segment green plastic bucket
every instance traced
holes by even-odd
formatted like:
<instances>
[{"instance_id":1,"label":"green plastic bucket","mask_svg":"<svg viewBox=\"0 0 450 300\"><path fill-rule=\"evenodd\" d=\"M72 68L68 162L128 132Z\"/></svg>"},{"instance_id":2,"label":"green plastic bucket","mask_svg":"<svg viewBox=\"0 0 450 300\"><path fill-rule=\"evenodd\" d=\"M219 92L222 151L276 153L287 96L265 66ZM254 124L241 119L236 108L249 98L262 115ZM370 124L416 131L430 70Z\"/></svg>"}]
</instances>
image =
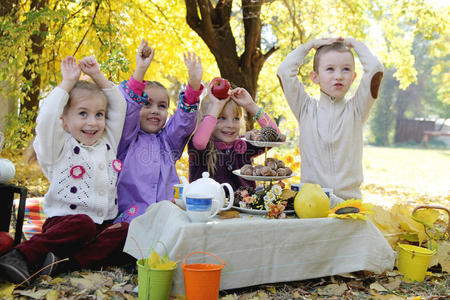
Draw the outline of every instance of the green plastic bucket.
<instances>
[{"instance_id":1,"label":"green plastic bucket","mask_svg":"<svg viewBox=\"0 0 450 300\"><path fill-rule=\"evenodd\" d=\"M174 274L176 268L169 270L162 270L150 268L146 263L146 259L142 259L137 261L138 271L138 300L165 300L169 297L172 286Z\"/></svg>"}]
</instances>

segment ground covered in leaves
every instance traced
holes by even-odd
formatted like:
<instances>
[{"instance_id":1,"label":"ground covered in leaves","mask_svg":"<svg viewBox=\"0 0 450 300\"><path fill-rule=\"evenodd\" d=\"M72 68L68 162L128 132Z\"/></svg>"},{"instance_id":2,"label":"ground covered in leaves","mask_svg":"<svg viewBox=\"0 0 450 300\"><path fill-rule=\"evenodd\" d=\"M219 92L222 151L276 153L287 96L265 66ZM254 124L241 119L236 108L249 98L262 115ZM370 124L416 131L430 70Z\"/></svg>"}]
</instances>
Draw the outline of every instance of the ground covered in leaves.
<instances>
[{"instance_id":1,"label":"ground covered in leaves","mask_svg":"<svg viewBox=\"0 0 450 300\"><path fill-rule=\"evenodd\" d=\"M441 205L448 207L450 202L450 154L450 150L413 149L366 147L364 151L364 170L365 180L362 187L364 200L384 207L388 209L397 203L411 208L423 204ZM228 300L235 299L366 299L450 299L450 276L438 265L428 270L426 280L418 283L408 283L402 280L402 276L395 270L379 275L367 272L363 272L285 283L270 284L220 292L220 299ZM34 281L30 287L18 287L6 282L0 282L0 299L136 299L137 274L134 266L127 268L110 268L99 271L84 271L65 274L55 278L43 276ZM31 168L26 172L19 168L18 184L26 185L33 191L32 195L39 195L40 189L45 189L46 185L42 177L29 175L38 172ZM281 159L295 162L296 158L290 157L294 151L283 151L275 154ZM173 296L172 299L184 299L184 296ZM182 171L186 166L178 166Z\"/></svg>"},{"instance_id":2,"label":"ground covered in leaves","mask_svg":"<svg viewBox=\"0 0 450 300\"><path fill-rule=\"evenodd\" d=\"M285 283L271 284L226 291L221 291L219 299L226 300L287 299L415 299L448 299L450 288L450 279L448 275L440 274L439 269L430 269L426 280L419 283L409 283L402 281L401 276L397 271L388 272L381 275L363 272ZM137 299L136 287L137 283L137 275L129 269L117 268L109 268L101 271L83 271L64 274L54 278L47 276L41 276L29 287L25 289L19 286L13 293L14 285L7 283L0 283L0 299L45 299L49 300L56 299ZM185 299L183 295L171 296L171 299Z\"/></svg>"}]
</instances>

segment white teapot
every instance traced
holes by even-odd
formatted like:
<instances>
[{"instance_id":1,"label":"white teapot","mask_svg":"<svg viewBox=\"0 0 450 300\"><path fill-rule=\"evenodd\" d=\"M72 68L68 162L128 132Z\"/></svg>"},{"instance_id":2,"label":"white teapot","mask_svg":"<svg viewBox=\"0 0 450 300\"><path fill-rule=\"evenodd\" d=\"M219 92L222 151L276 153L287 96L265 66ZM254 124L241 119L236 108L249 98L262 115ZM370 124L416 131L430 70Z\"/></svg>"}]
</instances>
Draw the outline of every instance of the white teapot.
<instances>
[{"instance_id":1,"label":"white teapot","mask_svg":"<svg viewBox=\"0 0 450 300\"><path fill-rule=\"evenodd\" d=\"M186 178L182 177L183 187L183 204L186 205L186 196L211 196L219 202L220 210L227 210L231 208L234 202L234 193L233 189L230 184L226 183L219 184L218 182L210 178L208 172L203 172L202 177L196 180L189 184ZM226 187L228 190L230 199L228 205L224 208L226 197L225 192L223 187Z\"/></svg>"}]
</instances>

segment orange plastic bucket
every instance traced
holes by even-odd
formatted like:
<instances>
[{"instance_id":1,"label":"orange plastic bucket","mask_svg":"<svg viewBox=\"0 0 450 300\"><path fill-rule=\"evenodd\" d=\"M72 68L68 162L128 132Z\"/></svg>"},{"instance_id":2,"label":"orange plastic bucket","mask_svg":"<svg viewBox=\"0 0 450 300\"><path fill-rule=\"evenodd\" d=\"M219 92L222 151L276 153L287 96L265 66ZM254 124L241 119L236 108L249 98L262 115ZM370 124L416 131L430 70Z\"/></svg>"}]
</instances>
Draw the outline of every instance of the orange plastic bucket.
<instances>
[{"instance_id":1,"label":"orange plastic bucket","mask_svg":"<svg viewBox=\"0 0 450 300\"><path fill-rule=\"evenodd\" d=\"M216 256L210 253L201 251L196 251L185 256L182 262L182 268L184 277L185 291L187 300L214 300L218 299L220 284L221 271L226 263ZM186 264L186 259L193 254L200 254L198 253L208 255L214 257L222 263L221 265L208 263L204 263Z\"/></svg>"}]
</instances>

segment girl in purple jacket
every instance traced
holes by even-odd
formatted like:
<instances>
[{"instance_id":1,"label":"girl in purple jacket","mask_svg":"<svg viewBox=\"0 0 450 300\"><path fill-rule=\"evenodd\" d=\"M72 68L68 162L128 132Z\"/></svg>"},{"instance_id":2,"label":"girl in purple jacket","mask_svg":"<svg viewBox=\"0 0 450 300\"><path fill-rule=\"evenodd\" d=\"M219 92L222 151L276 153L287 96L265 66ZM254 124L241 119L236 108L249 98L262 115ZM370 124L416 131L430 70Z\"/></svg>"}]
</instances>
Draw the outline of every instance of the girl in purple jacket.
<instances>
[{"instance_id":1,"label":"girl in purple jacket","mask_svg":"<svg viewBox=\"0 0 450 300\"><path fill-rule=\"evenodd\" d=\"M155 51L149 47L146 41L142 40L136 58L136 69L129 81L125 81L121 84L120 88L126 99L127 105L127 112L121 140L118 149L118 158L123 162L123 168L119 175L117 189L118 195L119 215L115 222L129 222L134 218L144 213L148 206L159 201L172 199L174 184L180 183L175 167L175 163L182 155L184 148L196 126L199 97L203 89L201 82L203 71L200 58L194 53L184 53L184 61L188 69L189 79L186 91L180 94L177 110L167 121L169 104L169 95L165 87L158 82L152 81L144 81L144 76L151 63Z\"/></svg>"}]
</instances>

